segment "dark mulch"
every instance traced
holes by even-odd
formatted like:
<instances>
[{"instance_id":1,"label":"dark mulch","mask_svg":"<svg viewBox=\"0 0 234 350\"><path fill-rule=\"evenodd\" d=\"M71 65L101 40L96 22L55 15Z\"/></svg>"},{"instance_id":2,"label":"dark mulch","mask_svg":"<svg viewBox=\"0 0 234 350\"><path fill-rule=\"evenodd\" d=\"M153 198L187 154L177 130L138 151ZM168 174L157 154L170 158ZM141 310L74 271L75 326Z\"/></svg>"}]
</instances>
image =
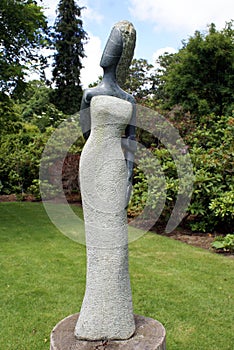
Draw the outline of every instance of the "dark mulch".
<instances>
[{"instance_id":1,"label":"dark mulch","mask_svg":"<svg viewBox=\"0 0 234 350\"><path fill-rule=\"evenodd\" d=\"M1 195L0 198L0 202L15 202L17 199L15 195L13 194L9 195Z\"/></svg>"}]
</instances>

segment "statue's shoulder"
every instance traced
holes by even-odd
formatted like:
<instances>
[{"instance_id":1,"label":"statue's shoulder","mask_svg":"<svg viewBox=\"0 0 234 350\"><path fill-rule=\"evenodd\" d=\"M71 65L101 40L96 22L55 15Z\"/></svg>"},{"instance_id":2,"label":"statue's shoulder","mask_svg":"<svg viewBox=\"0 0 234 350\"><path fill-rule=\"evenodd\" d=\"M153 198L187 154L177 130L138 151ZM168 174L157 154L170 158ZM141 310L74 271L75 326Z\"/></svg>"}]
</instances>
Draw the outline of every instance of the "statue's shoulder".
<instances>
[{"instance_id":1,"label":"statue's shoulder","mask_svg":"<svg viewBox=\"0 0 234 350\"><path fill-rule=\"evenodd\" d=\"M101 86L99 85L93 88L89 88L84 91L83 98L83 102L84 100L86 104L90 104L91 100L94 96L103 95L108 95L108 92Z\"/></svg>"},{"instance_id":2,"label":"statue's shoulder","mask_svg":"<svg viewBox=\"0 0 234 350\"><path fill-rule=\"evenodd\" d=\"M125 100L126 100L132 103L132 104L136 104L136 100L135 100L134 96L126 92L125 93Z\"/></svg>"},{"instance_id":3,"label":"statue's shoulder","mask_svg":"<svg viewBox=\"0 0 234 350\"><path fill-rule=\"evenodd\" d=\"M137 103L136 102L135 97L134 99L133 95L130 94L124 90L120 87L118 85L118 91L117 89L116 97L118 97L122 99L132 103L133 104Z\"/></svg>"},{"instance_id":4,"label":"statue's shoulder","mask_svg":"<svg viewBox=\"0 0 234 350\"><path fill-rule=\"evenodd\" d=\"M89 104L91 100L91 99L94 95L94 88L89 88L85 90L83 94L83 99L86 104Z\"/></svg>"}]
</instances>

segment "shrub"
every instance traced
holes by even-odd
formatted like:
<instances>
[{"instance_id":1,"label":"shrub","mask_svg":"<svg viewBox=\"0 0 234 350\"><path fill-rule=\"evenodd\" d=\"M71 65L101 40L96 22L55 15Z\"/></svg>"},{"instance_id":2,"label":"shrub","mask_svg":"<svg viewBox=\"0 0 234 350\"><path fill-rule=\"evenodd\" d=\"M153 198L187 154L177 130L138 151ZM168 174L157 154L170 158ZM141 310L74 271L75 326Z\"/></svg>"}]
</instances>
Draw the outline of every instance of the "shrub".
<instances>
[{"instance_id":1,"label":"shrub","mask_svg":"<svg viewBox=\"0 0 234 350\"><path fill-rule=\"evenodd\" d=\"M2 135L0 149L0 176L2 184L2 193L8 194L11 193L17 193L19 196L26 192L32 184L34 179L38 179L39 175L39 167L41 155L43 151L45 143L48 138L48 133L41 134L38 129L34 127L28 131L27 127L17 134Z\"/></svg>"},{"instance_id":2,"label":"shrub","mask_svg":"<svg viewBox=\"0 0 234 350\"><path fill-rule=\"evenodd\" d=\"M212 244L212 247L217 250L220 251L228 252L230 253L234 253L234 234L228 234L225 237L221 236L217 236Z\"/></svg>"},{"instance_id":3,"label":"shrub","mask_svg":"<svg viewBox=\"0 0 234 350\"><path fill-rule=\"evenodd\" d=\"M207 117L203 117L202 122L196 129L187 139L191 146L190 151L191 156L194 166L195 177L194 190L189 212L196 217L196 221L191 223L191 228L195 231L200 231L207 232L217 230L221 230L227 233L234 225L233 209L234 200L233 163L234 149L233 145L234 127L234 117L219 117L212 115Z\"/></svg>"},{"instance_id":4,"label":"shrub","mask_svg":"<svg viewBox=\"0 0 234 350\"><path fill-rule=\"evenodd\" d=\"M195 178L192 199L186 215L191 219L188 222L192 231L211 232L216 230L226 233L233 229L234 225L234 199L233 164L234 148L233 144L234 130L234 118L232 117L210 115L201 119L201 123L187 135L183 138L186 140L193 165ZM135 215L142 211L147 202L152 208L156 208L158 200L164 196L162 190L162 178L164 178L166 191L165 202L165 207L160 219L167 220L175 204L178 193L178 188L181 194L189 182L185 175L183 179L178 179L176 167L173 156L173 150L166 149L163 145L159 144L158 146L152 145L150 149L153 155L153 160L147 153L141 157L137 167L136 167L133 187L134 191L129 206L129 214ZM186 175L186 155L177 151L176 158L184 169ZM153 170L146 174L150 167ZM150 192L148 186L149 182L151 183ZM160 168L163 174L159 172L159 162Z\"/></svg>"}]
</instances>

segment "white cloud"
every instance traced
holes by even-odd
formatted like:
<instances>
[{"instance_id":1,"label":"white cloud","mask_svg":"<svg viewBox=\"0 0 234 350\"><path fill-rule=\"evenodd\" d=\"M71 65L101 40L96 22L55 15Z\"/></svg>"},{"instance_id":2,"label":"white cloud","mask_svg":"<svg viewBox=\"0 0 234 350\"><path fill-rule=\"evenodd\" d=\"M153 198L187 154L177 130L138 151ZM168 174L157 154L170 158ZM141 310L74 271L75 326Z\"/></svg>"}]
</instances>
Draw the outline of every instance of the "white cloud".
<instances>
[{"instance_id":1,"label":"white cloud","mask_svg":"<svg viewBox=\"0 0 234 350\"><path fill-rule=\"evenodd\" d=\"M158 69L160 68L160 64L157 63L157 59L160 58L158 57L166 53L171 54L173 54L177 52L178 51L174 48L170 47L163 47L165 48L161 48L157 50L157 51L153 53L152 60L153 58L153 63L152 63L154 66L153 71L154 69Z\"/></svg>"},{"instance_id":2,"label":"white cloud","mask_svg":"<svg viewBox=\"0 0 234 350\"><path fill-rule=\"evenodd\" d=\"M93 21L97 23L101 23L104 17L104 16L96 11L89 5L88 0L82 0L76 3L82 8L83 7L85 8L81 11L81 15L82 19L92 20ZM42 5L45 9L45 14L48 19L50 26L54 23L56 16L56 10L59 3L59 0L43 0ZM37 1L39 6L41 6L41 2Z\"/></svg>"},{"instance_id":3,"label":"white cloud","mask_svg":"<svg viewBox=\"0 0 234 350\"><path fill-rule=\"evenodd\" d=\"M43 0L42 4L38 0L37 2L39 6L43 6L45 10L44 11L46 17L47 17L49 24L49 25L53 25L56 15L56 11L59 0Z\"/></svg>"},{"instance_id":4,"label":"white cloud","mask_svg":"<svg viewBox=\"0 0 234 350\"><path fill-rule=\"evenodd\" d=\"M101 54L102 56L101 42L100 38L89 33L89 38L90 38L88 42L85 46L85 53L87 57L83 59L82 63L84 67L81 71L81 81L84 88L87 88L89 84L94 82L97 81L98 77L103 73L102 69L99 64L100 64Z\"/></svg>"},{"instance_id":5,"label":"white cloud","mask_svg":"<svg viewBox=\"0 0 234 350\"><path fill-rule=\"evenodd\" d=\"M174 48L170 47L163 47L165 48L161 48L156 51L153 55L153 62L157 62L156 61L159 57L160 56L166 53L173 54L177 52L178 51Z\"/></svg>"},{"instance_id":6,"label":"white cloud","mask_svg":"<svg viewBox=\"0 0 234 350\"><path fill-rule=\"evenodd\" d=\"M233 0L223 0L221 1L207 0L145 0L130 0L130 11L133 16L142 21L152 21L157 29L170 31L175 30L182 31L180 30L192 32L196 30L203 29L212 22L216 24L218 28L224 27L226 21L230 21L234 11L234 4Z\"/></svg>"},{"instance_id":7,"label":"white cloud","mask_svg":"<svg viewBox=\"0 0 234 350\"><path fill-rule=\"evenodd\" d=\"M104 16L96 11L91 7L88 5L88 1L86 0L84 0L80 2L80 7L85 7L82 12L82 16L85 20L86 19L90 21L93 21L99 24L103 22Z\"/></svg>"}]
</instances>

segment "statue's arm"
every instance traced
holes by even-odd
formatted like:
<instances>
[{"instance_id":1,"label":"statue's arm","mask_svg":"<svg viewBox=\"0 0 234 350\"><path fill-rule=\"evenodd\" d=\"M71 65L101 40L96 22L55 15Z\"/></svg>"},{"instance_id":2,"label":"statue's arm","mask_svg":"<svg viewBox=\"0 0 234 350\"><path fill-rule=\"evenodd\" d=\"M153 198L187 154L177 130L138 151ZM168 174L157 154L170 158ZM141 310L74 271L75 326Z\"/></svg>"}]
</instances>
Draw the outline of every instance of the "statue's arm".
<instances>
[{"instance_id":1,"label":"statue's arm","mask_svg":"<svg viewBox=\"0 0 234 350\"><path fill-rule=\"evenodd\" d=\"M124 150L124 151L129 153L129 160L135 161L134 160L134 154L136 151L136 141L135 143L136 137L136 106L134 102L133 107L132 117L130 121L130 122L127 126L125 132L125 136L126 137L122 138L122 146Z\"/></svg>"},{"instance_id":2,"label":"statue's arm","mask_svg":"<svg viewBox=\"0 0 234 350\"><path fill-rule=\"evenodd\" d=\"M133 104L133 111L131 120L125 131L125 136L122 140L122 147L124 151L127 167L127 185L126 202L126 206L127 206L130 199L132 187L133 172L134 162L134 155L136 151L136 106L137 105Z\"/></svg>"},{"instance_id":3,"label":"statue's arm","mask_svg":"<svg viewBox=\"0 0 234 350\"><path fill-rule=\"evenodd\" d=\"M85 91L82 98L80 112L80 123L83 135L85 139L86 140L87 140L90 134L91 129L91 125L90 106L90 100L89 95L87 91Z\"/></svg>"}]
</instances>

